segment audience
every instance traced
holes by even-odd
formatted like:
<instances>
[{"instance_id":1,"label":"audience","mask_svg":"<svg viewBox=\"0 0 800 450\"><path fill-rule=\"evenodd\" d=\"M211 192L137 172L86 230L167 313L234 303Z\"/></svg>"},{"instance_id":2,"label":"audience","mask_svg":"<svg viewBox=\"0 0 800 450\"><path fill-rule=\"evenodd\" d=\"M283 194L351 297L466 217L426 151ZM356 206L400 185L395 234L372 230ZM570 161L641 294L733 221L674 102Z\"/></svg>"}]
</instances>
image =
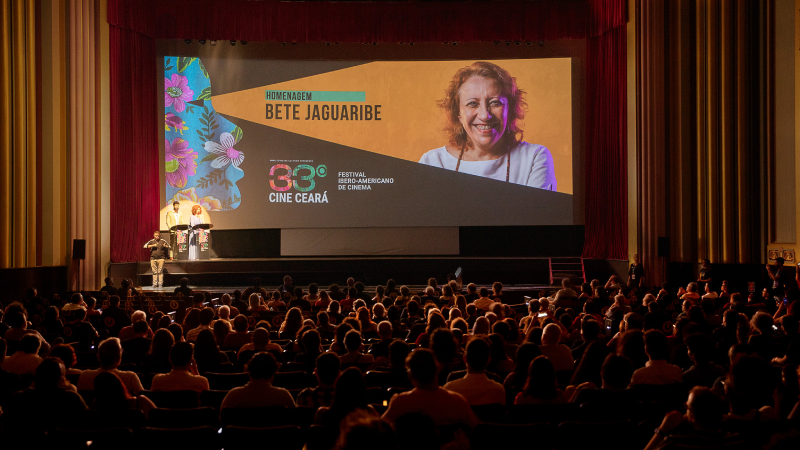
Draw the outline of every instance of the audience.
<instances>
[{"instance_id":1,"label":"audience","mask_svg":"<svg viewBox=\"0 0 800 450\"><path fill-rule=\"evenodd\" d=\"M363 284L349 279L343 296L311 284L306 292L288 282L267 305L260 299L269 293L258 284L252 289L254 305L247 313L240 293L222 294L219 302L206 292L198 292L185 312L151 308L125 280L125 308L111 290L101 312L94 310L89 293L74 293L62 309L60 299L46 300L29 291L24 303L10 302L0 317L0 402L7 424L35 432L53 430L61 418L90 406L100 412L149 411L158 405L143 395L143 382L149 391L207 391L217 379L203 373L245 371L250 381L232 385L220 408L268 406L305 407L314 411L315 423L339 430L340 448L358 448L366 437L395 436L397 447L422 449L435 440L437 448L453 439L452 434L436 435L437 426L473 428L478 422L470 406L555 405L569 402L581 406L581 414L554 420L642 420L662 422L647 448L709 447L716 442L739 449L748 430L731 424L779 424L787 429L794 423L777 421L800 416L798 368L800 357L798 292L792 285L786 292L787 304L776 303L771 289L745 298L734 282L724 284L718 294L711 283L704 282L702 299L695 284L676 292L668 285L630 289L613 277L604 286L597 281L580 286L580 297L567 281L560 290L544 289L525 305L517 292L468 284L463 297L460 282L450 279L439 294L435 281L422 291L390 282L366 296ZM387 403L381 423L373 406L375 386L399 390ZM292 364L289 371L306 370L309 378L276 376L282 361ZM651 397L669 401L668 415ZM274 323L282 340L269 339ZM37 408L47 423L35 420ZM284 387L295 389L296 402Z\"/></svg>"}]
</instances>

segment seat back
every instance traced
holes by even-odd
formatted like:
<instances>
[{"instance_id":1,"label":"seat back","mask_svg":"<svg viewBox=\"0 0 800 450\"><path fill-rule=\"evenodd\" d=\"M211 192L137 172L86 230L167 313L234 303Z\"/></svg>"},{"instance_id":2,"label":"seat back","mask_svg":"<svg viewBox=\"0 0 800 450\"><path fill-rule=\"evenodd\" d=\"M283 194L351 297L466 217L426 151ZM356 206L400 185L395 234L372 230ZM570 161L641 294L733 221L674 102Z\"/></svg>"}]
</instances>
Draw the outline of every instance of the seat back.
<instances>
[{"instance_id":1,"label":"seat back","mask_svg":"<svg viewBox=\"0 0 800 450\"><path fill-rule=\"evenodd\" d=\"M49 439L51 448L67 449L86 449L88 440L92 442L92 448L105 449L119 449L126 450L135 448L133 431L129 428L123 427L116 427L112 428L90 429L57 429L49 433Z\"/></svg>"},{"instance_id":2,"label":"seat back","mask_svg":"<svg viewBox=\"0 0 800 450\"><path fill-rule=\"evenodd\" d=\"M226 450L250 450L254 448L254 443L266 443L269 448L292 450L302 450L306 442L299 426L289 426L267 427L250 427L228 426L224 428L222 436Z\"/></svg>"},{"instance_id":3,"label":"seat back","mask_svg":"<svg viewBox=\"0 0 800 450\"><path fill-rule=\"evenodd\" d=\"M270 406L268 407L240 408L236 407L232 408L223 408L220 413L220 419L222 427L233 426L258 428L266 426L278 426L293 425L293 416L289 414L288 409L284 406Z\"/></svg>"},{"instance_id":4,"label":"seat back","mask_svg":"<svg viewBox=\"0 0 800 450\"><path fill-rule=\"evenodd\" d=\"M620 450L632 450L636 448L642 448L639 444L635 428L629 419L620 421L602 422L585 422L565 421L557 426L555 449L571 449L596 447L601 436L613 436L614 448Z\"/></svg>"},{"instance_id":5,"label":"seat back","mask_svg":"<svg viewBox=\"0 0 800 450\"><path fill-rule=\"evenodd\" d=\"M209 426L196 426L198 427L180 428L162 428L146 427L141 430L139 434L141 442L146 443L148 448L163 449L190 448L194 450L219 450L221 446L219 436L215 427Z\"/></svg>"},{"instance_id":6,"label":"seat back","mask_svg":"<svg viewBox=\"0 0 800 450\"><path fill-rule=\"evenodd\" d=\"M200 407L212 407L218 412L220 408L222 402L229 391L225 390L205 390L200 393Z\"/></svg>"},{"instance_id":7,"label":"seat back","mask_svg":"<svg viewBox=\"0 0 800 450\"><path fill-rule=\"evenodd\" d=\"M216 410L211 407L197 407L199 408L181 409L155 408L150 411L147 418L147 423L148 427L164 429L177 429L208 426L217 429L219 426L219 416Z\"/></svg>"},{"instance_id":8,"label":"seat back","mask_svg":"<svg viewBox=\"0 0 800 450\"><path fill-rule=\"evenodd\" d=\"M578 417L578 405L568 403L563 404L521 405L513 405L508 408L508 423L519 424L548 422L554 424L573 419Z\"/></svg>"},{"instance_id":9,"label":"seat back","mask_svg":"<svg viewBox=\"0 0 800 450\"><path fill-rule=\"evenodd\" d=\"M204 376L208 379L210 389L215 390L229 390L234 388L243 386L249 382L249 374L243 372L241 373L221 373L207 372Z\"/></svg>"},{"instance_id":10,"label":"seat back","mask_svg":"<svg viewBox=\"0 0 800 450\"><path fill-rule=\"evenodd\" d=\"M339 433L339 429L317 425L312 425L308 430L306 434L307 446L307 450L331 450L336 443Z\"/></svg>"},{"instance_id":11,"label":"seat back","mask_svg":"<svg viewBox=\"0 0 800 450\"><path fill-rule=\"evenodd\" d=\"M495 403L496 404L474 405L471 407L476 416L483 422L499 424L497 423L505 423L506 419L506 408L503 404Z\"/></svg>"},{"instance_id":12,"label":"seat back","mask_svg":"<svg viewBox=\"0 0 800 450\"><path fill-rule=\"evenodd\" d=\"M199 407L199 396L197 392L188 390L182 390L180 391L143 391L139 393L149 398L158 408L183 409L195 408Z\"/></svg>"},{"instance_id":13,"label":"seat back","mask_svg":"<svg viewBox=\"0 0 800 450\"><path fill-rule=\"evenodd\" d=\"M472 441L472 448L476 450L494 450L500 448L529 448L533 447L537 449L548 450L553 448L552 428L549 423L514 424L482 423L477 425L474 431Z\"/></svg>"}]
</instances>

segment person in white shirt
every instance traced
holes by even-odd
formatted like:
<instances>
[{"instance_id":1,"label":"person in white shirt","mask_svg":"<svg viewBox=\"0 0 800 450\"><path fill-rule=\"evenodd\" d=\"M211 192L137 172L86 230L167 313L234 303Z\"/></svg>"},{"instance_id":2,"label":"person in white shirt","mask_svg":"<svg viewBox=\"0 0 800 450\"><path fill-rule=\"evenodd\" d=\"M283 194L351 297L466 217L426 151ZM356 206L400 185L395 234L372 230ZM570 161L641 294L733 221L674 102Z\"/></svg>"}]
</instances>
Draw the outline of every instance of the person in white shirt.
<instances>
[{"instance_id":1,"label":"person in white shirt","mask_svg":"<svg viewBox=\"0 0 800 450\"><path fill-rule=\"evenodd\" d=\"M70 302L66 304L62 307L62 311L66 312L81 309L86 310L85 305L86 305L83 299L82 294L78 293L73 293L70 299Z\"/></svg>"},{"instance_id":2,"label":"person in white shirt","mask_svg":"<svg viewBox=\"0 0 800 450\"><path fill-rule=\"evenodd\" d=\"M493 299L489 297L489 290L484 287L479 290L480 297L473 302L477 309L483 312L489 311L494 301Z\"/></svg>"},{"instance_id":3,"label":"person in white shirt","mask_svg":"<svg viewBox=\"0 0 800 450\"><path fill-rule=\"evenodd\" d=\"M705 293L702 297L702 299L711 299L713 300L718 298L719 296L711 287L710 283L706 283L705 286Z\"/></svg>"},{"instance_id":4,"label":"person in white shirt","mask_svg":"<svg viewBox=\"0 0 800 450\"><path fill-rule=\"evenodd\" d=\"M443 385L444 389L459 393L464 397L471 406L490 404L506 404L505 390L502 384L488 378L485 374L485 368L489 361L490 355L490 347L486 340L481 338L474 338L467 345L464 360L467 366L467 374L462 378L451 381Z\"/></svg>"},{"instance_id":5,"label":"person in white shirt","mask_svg":"<svg viewBox=\"0 0 800 450\"><path fill-rule=\"evenodd\" d=\"M501 181L554 191L557 187L552 155L547 147L522 141L522 131L518 120L523 119L525 106L524 91L518 89L515 79L504 69L492 63L479 61L457 71L451 81L444 98L439 103L445 113L448 133L448 145L425 152L418 162L423 164Z\"/></svg>"},{"instance_id":6,"label":"person in white shirt","mask_svg":"<svg viewBox=\"0 0 800 450\"><path fill-rule=\"evenodd\" d=\"M644 334L645 348L645 352L648 356L649 360L644 367L636 370L633 374L631 382L631 386L638 385L664 385L682 383L683 379L683 374L680 367L667 363L668 349L668 342L666 337L661 331L655 330L649 330Z\"/></svg>"},{"instance_id":7,"label":"person in white shirt","mask_svg":"<svg viewBox=\"0 0 800 450\"><path fill-rule=\"evenodd\" d=\"M136 373L128 371L121 371L117 369L121 361L122 353L122 348L118 338L112 337L101 342L98 346L98 351L97 356L100 363L100 369L88 370L83 371L80 376L77 385L78 390L94 391L94 380L98 374L105 372L112 372L116 374L123 383L130 394L136 395L144 389Z\"/></svg>"},{"instance_id":8,"label":"person in white shirt","mask_svg":"<svg viewBox=\"0 0 800 450\"><path fill-rule=\"evenodd\" d=\"M193 358L193 344L186 342L175 343L170 351L170 362L172 366L172 370L167 374L158 374L153 377L151 388L152 391L166 391L189 390L200 392L209 389L209 382L205 377L198 375L196 365Z\"/></svg>"},{"instance_id":9,"label":"person in white shirt","mask_svg":"<svg viewBox=\"0 0 800 450\"><path fill-rule=\"evenodd\" d=\"M168 212L166 215L166 224L170 234L170 245L171 249L170 256L170 260L174 260L175 256L178 252L177 243L177 230L171 227L185 223L185 218L180 213L180 202L174 200L173 205L173 210Z\"/></svg>"}]
</instances>

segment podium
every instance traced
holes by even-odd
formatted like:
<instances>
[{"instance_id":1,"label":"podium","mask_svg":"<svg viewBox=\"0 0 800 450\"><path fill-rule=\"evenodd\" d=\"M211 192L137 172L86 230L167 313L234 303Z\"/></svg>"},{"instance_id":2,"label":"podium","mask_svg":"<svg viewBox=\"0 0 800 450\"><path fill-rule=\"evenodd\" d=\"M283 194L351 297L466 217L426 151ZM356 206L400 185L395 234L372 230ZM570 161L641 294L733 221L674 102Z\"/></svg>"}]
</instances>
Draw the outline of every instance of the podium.
<instances>
[{"instance_id":1,"label":"podium","mask_svg":"<svg viewBox=\"0 0 800 450\"><path fill-rule=\"evenodd\" d=\"M210 257L211 235L210 230L214 226L210 224L200 224L193 227L193 230L196 237L198 249L198 260L209 260L211 256ZM187 259L188 257L188 251L187 253Z\"/></svg>"},{"instance_id":2,"label":"podium","mask_svg":"<svg viewBox=\"0 0 800 450\"><path fill-rule=\"evenodd\" d=\"M170 237L172 240L174 235L175 242L170 242L172 248L174 253L173 257L177 260L188 260L189 229L189 225L183 224L181 225L177 225L170 228Z\"/></svg>"}]
</instances>

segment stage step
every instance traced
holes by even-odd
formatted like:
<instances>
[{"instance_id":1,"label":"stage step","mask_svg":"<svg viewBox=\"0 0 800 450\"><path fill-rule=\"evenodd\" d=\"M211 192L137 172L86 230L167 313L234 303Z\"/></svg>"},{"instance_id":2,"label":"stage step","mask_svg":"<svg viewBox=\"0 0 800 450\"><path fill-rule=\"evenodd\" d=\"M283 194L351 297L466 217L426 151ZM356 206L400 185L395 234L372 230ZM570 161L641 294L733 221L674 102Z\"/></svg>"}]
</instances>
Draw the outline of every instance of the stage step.
<instances>
[{"instance_id":1,"label":"stage step","mask_svg":"<svg viewBox=\"0 0 800 450\"><path fill-rule=\"evenodd\" d=\"M550 262L550 280L552 285L556 286L560 286L564 278L569 278L573 286L579 286L585 282L585 270L583 262L583 258L577 257L572 258L566 257L560 257L558 258L549 258Z\"/></svg>"}]
</instances>

